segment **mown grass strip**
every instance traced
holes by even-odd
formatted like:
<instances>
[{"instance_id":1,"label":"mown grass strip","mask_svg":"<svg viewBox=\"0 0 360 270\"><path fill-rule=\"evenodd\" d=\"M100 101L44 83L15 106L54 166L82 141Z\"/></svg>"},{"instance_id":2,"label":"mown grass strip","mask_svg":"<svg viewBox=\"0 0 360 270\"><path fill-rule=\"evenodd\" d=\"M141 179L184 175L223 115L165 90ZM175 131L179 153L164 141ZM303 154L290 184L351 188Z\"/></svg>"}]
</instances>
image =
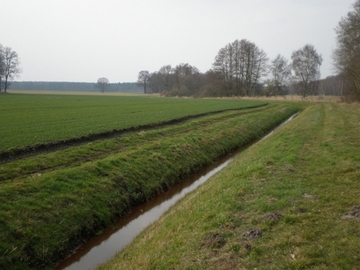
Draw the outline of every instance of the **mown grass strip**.
<instances>
[{"instance_id":1,"label":"mown grass strip","mask_svg":"<svg viewBox=\"0 0 360 270\"><path fill-rule=\"evenodd\" d=\"M279 104L265 111L215 122L204 127L191 129L180 136L166 136L134 146L100 159L88 162L76 167L56 170L25 178L14 179L0 183L0 268L29 269L47 268L66 255L80 243L112 222L116 217L126 214L130 207L152 198L177 182L215 160L229 151L263 135L267 131L297 111L299 107L293 104Z\"/></svg>"},{"instance_id":2,"label":"mown grass strip","mask_svg":"<svg viewBox=\"0 0 360 270\"><path fill-rule=\"evenodd\" d=\"M20 148L42 144L49 144L74 138L91 137L91 134L106 133L112 130L119 130L143 125L154 124L186 116L230 109L244 108L267 103L262 101L251 101L204 99L190 99L160 98L148 96L111 96L37 95L10 94L1 96L0 103L0 135L1 139L0 146L0 152L9 151Z\"/></svg>"},{"instance_id":3,"label":"mown grass strip","mask_svg":"<svg viewBox=\"0 0 360 270\"><path fill-rule=\"evenodd\" d=\"M128 247L99 269L274 269L358 269L360 260L359 254L360 246L359 234L360 222L356 217L354 206L360 206L360 188L360 105L328 104L317 104L311 106L269 138L254 145L237 157L235 161L198 189L184 199L143 233Z\"/></svg>"}]
</instances>

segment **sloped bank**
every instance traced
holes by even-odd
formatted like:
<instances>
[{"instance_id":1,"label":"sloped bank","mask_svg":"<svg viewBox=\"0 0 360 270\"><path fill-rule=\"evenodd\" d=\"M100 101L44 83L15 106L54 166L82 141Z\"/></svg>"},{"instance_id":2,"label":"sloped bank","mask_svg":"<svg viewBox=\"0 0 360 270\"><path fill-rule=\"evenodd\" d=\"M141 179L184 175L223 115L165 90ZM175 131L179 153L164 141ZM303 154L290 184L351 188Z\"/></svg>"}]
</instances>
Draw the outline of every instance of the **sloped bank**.
<instances>
[{"instance_id":1,"label":"sloped bank","mask_svg":"<svg viewBox=\"0 0 360 270\"><path fill-rule=\"evenodd\" d=\"M359 235L360 223L358 218L360 199L360 108L359 104L312 104L292 121L268 138L255 144L238 156L230 165L176 205L109 262L98 269L261 269L359 269L359 258L360 242Z\"/></svg>"},{"instance_id":2,"label":"sloped bank","mask_svg":"<svg viewBox=\"0 0 360 270\"><path fill-rule=\"evenodd\" d=\"M89 162L74 168L62 169L9 182L2 183L0 194L1 201L0 242L0 268L9 269L42 269L54 266L56 262L62 259L78 245L111 223L118 217L126 214L133 205L137 205L153 197L232 150L260 137L300 109L293 104L270 105L268 110L230 118L210 125L190 130L180 136L166 136L157 140L152 140L137 147L131 147L100 160Z\"/></svg>"}]
</instances>

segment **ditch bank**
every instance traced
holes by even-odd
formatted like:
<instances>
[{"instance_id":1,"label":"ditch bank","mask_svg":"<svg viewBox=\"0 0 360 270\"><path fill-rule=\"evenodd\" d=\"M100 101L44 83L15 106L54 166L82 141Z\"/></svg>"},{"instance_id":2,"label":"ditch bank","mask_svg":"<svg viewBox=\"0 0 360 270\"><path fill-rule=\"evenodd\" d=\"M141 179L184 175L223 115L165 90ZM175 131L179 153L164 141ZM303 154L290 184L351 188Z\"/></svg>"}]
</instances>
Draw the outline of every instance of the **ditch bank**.
<instances>
[{"instance_id":1,"label":"ditch bank","mask_svg":"<svg viewBox=\"0 0 360 270\"><path fill-rule=\"evenodd\" d=\"M359 265L359 220L355 218L359 204L360 192L360 168L359 164L360 142L357 137L360 132L360 104L310 104L307 108L292 121L271 137L254 145L234 160L228 167L168 211L155 223L150 226L124 250L97 269L239 269L357 269Z\"/></svg>"},{"instance_id":2,"label":"ditch bank","mask_svg":"<svg viewBox=\"0 0 360 270\"><path fill-rule=\"evenodd\" d=\"M123 249L139 234L148 226L157 220L177 202L187 194L193 191L208 180L215 174L229 165L237 155L258 141L254 141L247 144L229 155L225 156L210 166L200 172L193 175L170 189L166 192L143 204L133 208L130 214L104 230L103 234L96 236L77 249L73 254L57 265L56 270L94 269L100 264L104 263L112 258L117 253ZM273 134L276 130L290 121L297 115L294 114L279 126L263 137L259 140L264 140Z\"/></svg>"},{"instance_id":3,"label":"ditch bank","mask_svg":"<svg viewBox=\"0 0 360 270\"><path fill-rule=\"evenodd\" d=\"M65 140L56 141L38 144L34 145L30 145L26 147L10 149L5 151L0 151L0 164L6 163L15 160L20 159L25 157L34 156L41 154L55 151L81 145L98 140L108 139L113 138L120 136L125 133L143 131L166 126L171 125L175 125L189 120L211 115L222 113L228 111L242 110L249 109L253 109L263 107L268 105L268 103L257 105L243 108L222 110L186 116L156 123L152 123L143 125L135 126L131 126L127 128L121 129L113 129L113 130L96 133L92 133L78 137L65 139Z\"/></svg>"},{"instance_id":4,"label":"ditch bank","mask_svg":"<svg viewBox=\"0 0 360 270\"><path fill-rule=\"evenodd\" d=\"M129 152L124 156L119 153L95 162L90 162L76 168L64 169L46 173L28 181L23 182L14 192L10 187L1 189L0 200L10 202L8 210L0 223L2 228L0 236L0 268L9 269L47 269L55 266L57 262L62 260L80 245L122 216L130 212L132 207L143 203L157 196L184 179L212 163L220 157L249 142L260 138L300 109L294 105L282 104L247 118L240 122L229 122L215 128L206 130L198 129L183 137L165 138L142 147Z\"/></svg>"}]
</instances>

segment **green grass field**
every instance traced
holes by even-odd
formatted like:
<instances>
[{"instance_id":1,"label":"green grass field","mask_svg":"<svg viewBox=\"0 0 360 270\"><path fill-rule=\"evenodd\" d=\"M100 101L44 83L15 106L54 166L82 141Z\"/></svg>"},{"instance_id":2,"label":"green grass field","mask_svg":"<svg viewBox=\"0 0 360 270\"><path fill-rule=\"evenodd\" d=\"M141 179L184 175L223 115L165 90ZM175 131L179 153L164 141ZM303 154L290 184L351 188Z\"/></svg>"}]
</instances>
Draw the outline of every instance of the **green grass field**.
<instances>
[{"instance_id":1,"label":"green grass field","mask_svg":"<svg viewBox=\"0 0 360 270\"><path fill-rule=\"evenodd\" d=\"M77 135L69 130L64 130L65 136L83 136L90 127L93 119L87 115L97 115L103 113L100 118L108 119L107 128L113 129L145 123L156 123L188 115L224 110L222 113L211 114L149 129L124 133L116 137L93 141L83 144L27 157L1 164L0 169L0 269L38 269L51 268L85 240L98 233L117 218L126 214L132 206L137 205L163 192L180 181L240 146L260 137L294 113L304 108L305 105L292 103L274 103L259 107L246 108L263 103L237 100L216 100L170 99L143 97L102 97L97 96L13 95L2 95L9 101L5 111L10 111L12 101L18 124L13 126L21 128L21 118L30 119L31 112L38 117L37 126L45 130L54 124L49 136L44 133L45 139L58 140L57 134L62 129L60 124L66 115L78 119L70 125L76 130L84 122L83 130ZM121 111L130 118L124 118L121 125L112 114ZM142 112L136 115L144 117L141 121L131 116L138 110ZM16 138L16 128L8 132ZM30 130L24 136L31 137L35 134ZM24 146L35 142L15 144ZM51 100L49 104L44 101Z\"/></svg>"},{"instance_id":2,"label":"green grass field","mask_svg":"<svg viewBox=\"0 0 360 270\"><path fill-rule=\"evenodd\" d=\"M9 161L0 165L0 269L49 269L86 239L98 233L118 217L126 214L132 206L150 199L234 149L262 136L295 112L300 112L297 117L270 137L252 146L238 156L234 162L180 202L138 237L133 243L100 269L346 269L359 269L360 232L360 108L358 104L274 102L261 106L264 101L179 99L132 96L40 95L10 94L0 96L2 151L75 138L92 134L149 124L154 126L143 130L129 131L110 138L106 138ZM158 123L210 112L209 114L159 126Z\"/></svg>"},{"instance_id":3,"label":"green grass field","mask_svg":"<svg viewBox=\"0 0 360 270\"><path fill-rule=\"evenodd\" d=\"M138 237L128 247L99 269L274 269L360 269L360 137L360 104L328 104L311 104L293 120L266 139L252 146L238 156L229 166L181 201Z\"/></svg>"},{"instance_id":4,"label":"green grass field","mask_svg":"<svg viewBox=\"0 0 360 270\"><path fill-rule=\"evenodd\" d=\"M9 94L0 96L0 152L11 149L46 143L108 131L115 129L119 130L146 124L157 123L186 116L222 110L242 108L264 104L265 102L259 101L220 100L212 99L188 99L162 98L147 96L121 96L59 95L47 94L41 95Z\"/></svg>"}]
</instances>

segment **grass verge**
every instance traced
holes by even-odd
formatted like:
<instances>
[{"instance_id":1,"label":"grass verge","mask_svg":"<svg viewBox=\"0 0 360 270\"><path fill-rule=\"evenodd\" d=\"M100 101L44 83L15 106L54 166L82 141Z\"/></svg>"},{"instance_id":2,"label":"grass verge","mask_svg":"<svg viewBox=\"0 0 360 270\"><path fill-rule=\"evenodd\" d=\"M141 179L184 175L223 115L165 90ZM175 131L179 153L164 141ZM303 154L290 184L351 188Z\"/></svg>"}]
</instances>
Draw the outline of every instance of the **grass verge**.
<instances>
[{"instance_id":1,"label":"grass verge","mask_svg":"<svg viewBox=\"0 0 360 270\"><path fill-rule=\"evenodd\" d=\"M234 162L180 202L138 237L128 247L99 269L359 269L360 265L359 249L360 211L360 182L360 106L339 104L313 104L292 121L268 138L254 145L238 156Z\"/></svg>"},{"instance_id":2,"label":"grass verge","mask_svg":"<svg viewBox=\"0 0 360 270\"><path fill-rule=\"evenodd\" d=\"M266 110L237 114L227 118L228 112L215 116L206 116L174 127L134 133L127 138L131 142L133 138L137 143L128 146L84 162L79 162L74 166L65 166L66 162L59 167L50 165L57 159L43 159L45 170L37 173L20 173L0 183L0 268L9 269L36 269L49 268L72 251L75 247L113 222L115 218L126 214L131 206L139 204L155 196L233 149L259 137L298 110L299 106L292 104L273 104ZM73 148L73 155L77 154L78 148ZM107 147L101 143L100 151ZM33 163L27 167L35 166L37 162ZM9 164L8 171L12 170Z\"/></svg>"}]
</instances>

